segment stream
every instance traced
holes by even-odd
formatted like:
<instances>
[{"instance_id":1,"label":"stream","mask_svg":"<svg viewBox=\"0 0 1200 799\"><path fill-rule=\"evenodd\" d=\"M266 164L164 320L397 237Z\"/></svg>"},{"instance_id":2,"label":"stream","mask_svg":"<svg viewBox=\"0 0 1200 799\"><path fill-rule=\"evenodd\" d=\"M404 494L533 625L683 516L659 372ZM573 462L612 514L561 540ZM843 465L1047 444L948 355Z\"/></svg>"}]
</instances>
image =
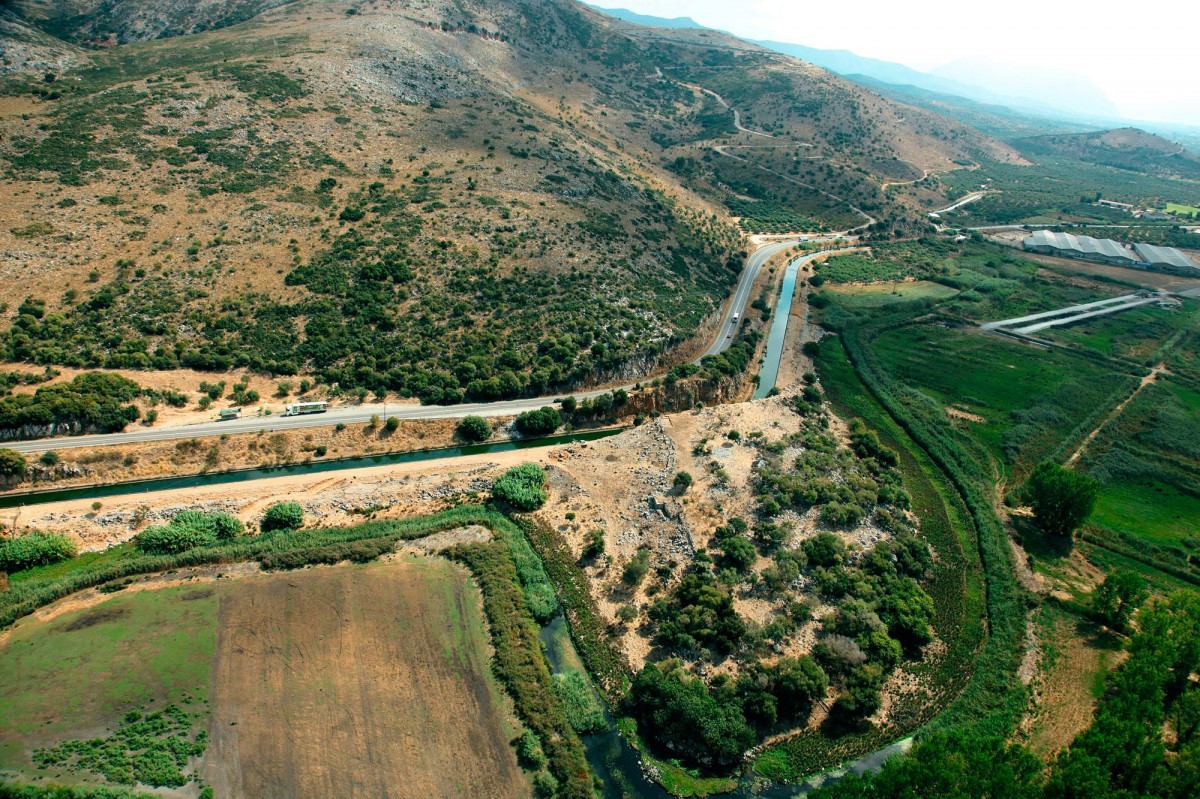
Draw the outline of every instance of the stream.
<instances>
[{"instance_id":1,"label":"stream","mask_svg":"<svg viewBox=\"0 0 1200 799\"><path fill-rule=\"evenodd\" d=\"M606 710L609 727L604 733L582 736L589 765L603 783L602 799L673 799L664 789L644 776L639 755L616 730L614 721ZM754 778L751 768L747 765L737 790L719 795L736 799L797 799L820 787L837 781L848 773L862 774L876 770L892 755L909 751L914 739L907 738L836 769L812 777L800 783L785 785ZM569 669L587 673L573 643L565 618L560 613L540 630L540 636L552 673L559 674Z\"/></svg>"}]
</instances>

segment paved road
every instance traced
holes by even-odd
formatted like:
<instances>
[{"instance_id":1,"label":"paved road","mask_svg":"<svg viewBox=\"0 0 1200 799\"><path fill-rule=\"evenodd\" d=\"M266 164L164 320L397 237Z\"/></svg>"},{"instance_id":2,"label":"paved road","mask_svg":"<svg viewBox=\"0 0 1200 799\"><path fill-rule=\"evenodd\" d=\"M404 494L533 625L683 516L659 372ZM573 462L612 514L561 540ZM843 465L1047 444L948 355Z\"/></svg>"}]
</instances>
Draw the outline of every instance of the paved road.
<instances>
[{"instance_id":1,"label":"paved road","mask_svg":"<svg viewBox=\"0 0 1200 799\"><path fill-rule=\"evenodd\" d=\"M458 418L469 415L489 417L511 415L553 404L554 396L494 402L437 406L375 403L332 409L325 413L291 417L273 416L251 416L223 422L217 421L163 428L137 428L120 433L62 437L5 443L5 447L24 453L35 453L53 450L174 440L263 431L278 431L344 424L366 424L374 416L404 420ZM755 282L769 259L799 243L799 239L788 239L762 246L749 256L735 291L712 343L696 360L722 352L733 343ZM574 394L579 398L593 398L612 389L600 389ZM814 241L827 240L823 237L810 239ZM633 384L622 387L628 390Z\"/></svg>"},{"instance_id":2,"label":"paved road","mask_svg":"<svg viewBox=\"0 0 1200 799\"><path fill-rule=\"evenodd\" d=\"M730 304L714 341L696 360L722 352L732 344L739 326L744 317L745 308L750 300L750 294L757 279L766 263L774 256L798 244L798 240L790 239L765 245L756 250L748 259Z\"/></svg>"},{"instance_id":3,"label":"paved road","mask_svg":"<svg viewBox=\"0 0 1200 799\"><path fill-rule=\"evenodd\" d=\"M736 129L745 133L775 139L779 137L763 132L750 129L743 126L741 122L741 118L739 110L730 106L725 99L715 92L700 86L689 84L683 84L683 85L700 91L713 97L723 108L732 112L733 116L733 123Z\"/></svg>"}]
</instances>

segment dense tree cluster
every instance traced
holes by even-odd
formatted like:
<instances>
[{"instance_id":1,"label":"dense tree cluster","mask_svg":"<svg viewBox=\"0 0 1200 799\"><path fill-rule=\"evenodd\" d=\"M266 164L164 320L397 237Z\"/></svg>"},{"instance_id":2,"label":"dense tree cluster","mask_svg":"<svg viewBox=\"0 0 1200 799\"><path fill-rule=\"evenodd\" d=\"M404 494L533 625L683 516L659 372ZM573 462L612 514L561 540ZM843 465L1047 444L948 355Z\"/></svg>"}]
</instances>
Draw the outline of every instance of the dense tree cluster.
<instances>
[{"instance_id":1,"label":"dense tree cluster","mask_svg":"<svg viewBox=\"0 0 1200 799\"><path fill-rule=\"evenodd\" d=\"M677 659L645 666L638 674L625 701L626 710L638 721L640 733L659 749L692 762L719 768L734 764L756 740L782 723L791 724L802 723L808 716L815 702L824 697L828 684L825 674L811 658L803 656L797 658L783 657L770 664L754 663L735 680L724 676L714 679L710 685L689 673Z\"/></svg>"},{"instance_id":2,"label":"dense tree cluster","mask_svg":"<svg viewBox=\"0 0 1200 799\"><path fill-rule=\"evenodd\" d=\"M54 425L73 433L92 432L117 432L139 418L140 413L136 406L129 404L141 394L140 386L133 381L115 374L98 372L80 374L68 382L40 387L32 394L11 394L0 399L0 430L7 431L8 437L15 437L25 428L44 428Z\"/></svg>"},{"instance_id":3,"label":"dense tree cluster","mask_svg":"<svg viewBox=\"0 0 1200 799\"><path fill-rule=\"evenodd\" d=\"M1177 593L1141 612L1138 631L1129 642L1129 658L1109 676L1092 724L1046 766L1027 748L998 739L939 734L923 741L908 756L889 759L878 773L864 777L852 776L813 795L815 799L929 799L953 796L968 799L1124 799L1192 799L1200 782L1200 674L1200 595L1190 591Z\"/></svg>"}]
</instances>

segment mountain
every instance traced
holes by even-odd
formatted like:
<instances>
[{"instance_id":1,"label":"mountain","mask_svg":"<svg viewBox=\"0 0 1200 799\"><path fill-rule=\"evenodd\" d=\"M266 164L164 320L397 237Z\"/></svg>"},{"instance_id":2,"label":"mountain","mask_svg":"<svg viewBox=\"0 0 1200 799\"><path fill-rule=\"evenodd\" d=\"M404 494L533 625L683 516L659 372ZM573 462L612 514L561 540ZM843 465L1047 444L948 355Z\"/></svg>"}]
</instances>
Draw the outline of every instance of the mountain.
<instances>
[{"instance_id":1,"label":"mountain","mask_svg":"<svg viewBox=\"0 0 1200 799\"><path fill-rule=\"evenodd\" d=\"M1120 119L1120 113L1110 99L1087 79L1074 73L1050 70L1023 70L978 59L962 59L930 72L923 72L898 63L861 56L848 50L829 50L792 43L763 40L755 43L824 68L844 77L869 79L861 83L876 88L870 81L961 98L977 103L1006 107L1017 112L1055 120L1098 123ZM639 15L623 10L601 10L625 20L635 18L640 24L671 28L704 28L689 18L671 19Z\"/></svg>"},{"instance_id":2,"label":"mountain","mask_svg":"<svg viewBox=\"0 0 1200 799\"><path fill-rule=\"evenodd\" d=\"M683 29L693 29L706 28L689 17L665 18L641 14L622 8L613 9L592 5L590 6L605 14L624 21L648 27L657 27Z\"/></svg>"},{"instance_id":3,"label":"mountain","mask_svg":"<svg viewBox=\"0 0 1200 799\"><path fill-rule=\"evenodd\" d=\"M933 70L932 76L978 87L998 98L1007 98L1004 103L1024 110L1100 120L1120 119L1121 115L1117 107L1090 79L1073 72L1042 67L1021 67L980 58L963 58ZM965 95L988 102L990 98Z\"/></svg>"},{"instance_id":4,"label":"mountain","mask_svg":"<svg viewBox=\"0 0 1200 799\"><path fill-rule=\"evenodd\" d=\"M1194 180L1200 180L1200 156L1169 140L1136 128L1126 128L1083 133L1038 136L1014 141L1014 145L1023 152L1033 155L1046 155L1070 158L1153 176Z\"/></svg>"},{"instance_id":5,"label":"mountain","mask_svg":"<svg viewBox=\"0 0 1200 799\"><path fill-rule=\"evenodd\" d=\"M8 4L14 12L44 32L71 43L90 46L110 46L190 34L227 27L250 19L266 11L298 0L160 0L154 3L137 0L9 0Z\"/></svg>"},{"instance_id":6,"label":"mountain","mask_svg":"<svg viewBox=\"0 0 1200 799\"><path fill-rule=\"evenodd\" d=\"M17 2L10 11L13 24L74 60L13 65L0 110L0 290L13 299L0 314L0 356L6 360L88 367L256 371L311 376L347 391L388 391L434 403L560 391L681 357L732 288L745 246L734 215L785 229L848 228L875 221L886 231L924 224L921 214L880 190L884 181L916 181L913 191L940 198L940 187L921 175L980 157L1017 158L1010 149L957 122L893 102L822 70L718 32L649 28L607 17L568 0L427 0L351 6L338 2L196 4L140 0L79 2L69 7ZM68 8L70 17L47 17L50 8Z\"/></svg>"},{"instance_id":7,"label":"mountain","mask_svg":"<svg viewBox=\"0 0 1200 799\"><path fill-rule=\"evenodd\" d=\"M11 74L31 74L48 71L56 72L70 67L78 63L81 55L78 48L47 34L7 7L0 5L0 76Z\"/></svg>"},{"instance_id":8,"label":"mountain","mask_svg":"<svg viewBox=\"0 0 1200 799\"><path fill-rule=\"evenodd\" d=\"M1053 133L1074 133L1089 128L1084 123L1070 122L1048 116L1016 111L1004 105L979 102L960 95L936 92L913 85L888 83L866 75L850 74L845 77L894 101L920 107L954 119L1004 141L1020 138Z\"/></svg>"}]
</instances>

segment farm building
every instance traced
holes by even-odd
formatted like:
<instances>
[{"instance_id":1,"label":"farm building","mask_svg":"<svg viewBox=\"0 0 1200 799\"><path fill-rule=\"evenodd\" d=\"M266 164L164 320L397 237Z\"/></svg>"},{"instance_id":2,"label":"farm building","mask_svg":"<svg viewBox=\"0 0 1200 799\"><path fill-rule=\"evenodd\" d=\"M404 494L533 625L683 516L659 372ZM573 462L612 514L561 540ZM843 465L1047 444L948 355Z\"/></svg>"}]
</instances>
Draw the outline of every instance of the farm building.
<instances>
[{"instance_id":1,"label":"farm building","mask_svg":"<svg viewBox=\"0 0 1200 799\"><path fill-rule=\"evenodd\" d=\"M1184 253L1174 248L1158 246L1141 243L1137 243L1132 246L1140 261L1151 264L1155 269L1200 277L1200 268Z\"/></svg>"},{"instance_id":2,"label":"farm building","mask_svg":"<svg viewBox=\"0 0 1200 799\"><path fill-rule=\"evenodd\" d=\"M1028 251L1125 266L1132 266L1137 259L1124 245L1109 239L1097 239L1090 237L1046 230L1037 230L1023 240L1023 248Z\"/></svg>"},{"instance_id":3,"label":"farm building","mask_svg":"<svg viewBox=\"0 0 1200 799\"><path fill-rule=\"evenodd\" d=\"M1134 208L1132 204L1103 199L1101 199L1096 203L1100 206L1128 212L1132 212Z\"/></svg>"}]
</instances>

